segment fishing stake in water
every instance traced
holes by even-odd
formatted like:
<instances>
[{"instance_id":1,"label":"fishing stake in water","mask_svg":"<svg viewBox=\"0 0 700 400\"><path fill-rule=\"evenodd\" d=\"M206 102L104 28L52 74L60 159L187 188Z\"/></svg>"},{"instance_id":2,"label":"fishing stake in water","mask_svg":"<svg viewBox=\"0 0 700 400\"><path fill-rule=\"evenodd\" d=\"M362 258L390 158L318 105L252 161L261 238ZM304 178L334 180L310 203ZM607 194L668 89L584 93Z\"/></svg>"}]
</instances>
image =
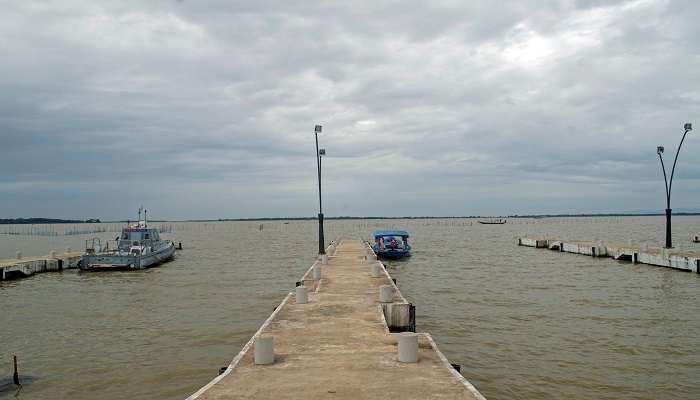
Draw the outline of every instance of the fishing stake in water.
<instances>
[{"instance_id":1,"label":"fishing stake in water","mask_svg":"<svg viewBox=\"0 0 700 400\"><path fill-rule=\"evenodd\" d=\"M13 381L15 385L20 386L17 363L17 356L15 355L13 355L13 367L14 365Z\"/></svg>"}]
</instances>

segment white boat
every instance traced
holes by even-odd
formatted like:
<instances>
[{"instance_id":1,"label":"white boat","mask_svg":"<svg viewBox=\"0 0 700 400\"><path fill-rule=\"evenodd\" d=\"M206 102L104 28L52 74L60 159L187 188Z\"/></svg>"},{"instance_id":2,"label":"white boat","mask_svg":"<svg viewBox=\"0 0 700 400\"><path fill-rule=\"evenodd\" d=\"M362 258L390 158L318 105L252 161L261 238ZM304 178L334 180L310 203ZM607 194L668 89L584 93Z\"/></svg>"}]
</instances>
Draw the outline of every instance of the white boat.
<instances>
[{"instance_id":1,"label":"white boat","mask_svg":"<svg viewBox=\"0 0 700 400\"><path fill-rule=\"evenodd\" d=\"M113 270L128 270L143 269L155 266L172 259L175 251L175 244L168 240L161 240L157 228L148 228L146 219L133 225L123 228L121 234L117 239L117 243L114 249L109 249L109 241L104 248L99 238L91 239L86 242L86 254L82 257L79 265L81 270L90 271Z\"/></svg>"}]
</instances>

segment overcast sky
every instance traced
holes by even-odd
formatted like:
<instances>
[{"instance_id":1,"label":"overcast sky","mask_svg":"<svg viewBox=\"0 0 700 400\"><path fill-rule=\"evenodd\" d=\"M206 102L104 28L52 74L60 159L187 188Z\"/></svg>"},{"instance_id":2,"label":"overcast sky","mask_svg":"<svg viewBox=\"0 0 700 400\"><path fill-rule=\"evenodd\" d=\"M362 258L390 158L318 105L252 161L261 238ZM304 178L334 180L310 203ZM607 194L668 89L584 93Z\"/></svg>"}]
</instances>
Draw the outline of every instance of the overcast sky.
<instances>
[{"instance_id":1,"label":"overcast sky","mask_svg":"<svg viewBox=\"0 0 700 400\"><path fill-rule=\"evenodd\" d=\"M115 219L131 217L142 203L153 218L175 219L272 216L312 216L318 212L313 125L322 124L325 215L453 215L644 210L665 208L663 180L655 148L665 144L669 170L686 121L700 123L700 1L370 1L306 2L286 1L62 0L58 1L3 1L0 23L0 218L30 216ZM700 132L689 134L680 156L673 191L673 208L696 208L700 194Z\"/></svg>"}]
</instances>

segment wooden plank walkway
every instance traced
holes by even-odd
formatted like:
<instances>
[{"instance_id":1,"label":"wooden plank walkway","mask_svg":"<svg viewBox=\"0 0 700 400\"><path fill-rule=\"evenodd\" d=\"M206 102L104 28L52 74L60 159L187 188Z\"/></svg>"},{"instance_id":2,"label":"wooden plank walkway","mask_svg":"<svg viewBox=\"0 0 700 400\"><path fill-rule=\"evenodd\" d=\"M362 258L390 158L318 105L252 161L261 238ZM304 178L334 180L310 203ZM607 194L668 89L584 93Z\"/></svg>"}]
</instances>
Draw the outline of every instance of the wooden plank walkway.
<instances>
[{"instance_id":1,"label":"wooden plank walkway","mask_svg":"<svg viewBox=\"0 0 700 400\"><path fill-rule=\"evenodd\" d=\"M385 398L408 399L484 399L472 385L451 367L428 334L419 334L419 359L417 363L400 363L397 357L397 333L390 333L379 300L379 285L394 285L383 266L383 275L378 278L371 277L371 269L376 260L363 261L368 246L358 240L343 240L323 268L320 281L313 282L311 268L302 279L309 290L308 304L296 304L294 294L290 293L251 340L235 358L226 371L188 399L196 399L368 399ZM255 365L254 360L254 341L262 335L274 337L275 363L268 365ZM406 305L406 301L395 287L393 304Z\"/></svg>"}]
</instances>

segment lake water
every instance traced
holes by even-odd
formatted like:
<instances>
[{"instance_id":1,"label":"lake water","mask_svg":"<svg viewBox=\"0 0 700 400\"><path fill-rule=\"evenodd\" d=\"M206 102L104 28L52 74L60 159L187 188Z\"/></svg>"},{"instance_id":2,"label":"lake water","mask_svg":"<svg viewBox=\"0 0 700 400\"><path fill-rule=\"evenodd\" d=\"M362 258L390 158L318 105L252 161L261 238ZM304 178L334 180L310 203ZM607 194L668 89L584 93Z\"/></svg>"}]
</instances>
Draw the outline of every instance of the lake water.
<instances>
[{"instance_id":1,"label":"lake water","mask_svg":"<svg viewBox=\"0 0 700 400\"><path fill-rule=\"evenodd\" d=\"M700 399L700 311L700 274L517 246L515 237L528 234L556 236L571 239L599 239L626 243L628 239L656 244L663 242L663 217L627 217L623 218L566 218L509 220L507 225L477 225L474 220L414 220L326 221L327 237L367 238L374 229L401 228L411 232L415 255L408 260L386 263L404 295L417 306L417 330L430 332L451 362L461 364L463 374L489 399ZM25 279L0 282L0 388L11 376L11 355L17 354L25 384L20 392L0 391L0 398L41 399L183 399L216 376L219 367L226 366L310 265L317 250L317 223L301 221L256 223L240 222L166 224L173 231L163 236L184 243L175 260L158 268L136 272L82 273L75 270L41 274ZM109 231L85 235L43 236L38 232L70 230L60 226L35 228L32 235L0 235L0 258L12 258L18 249L26 255L45 254L52 250L81 249L87 237L115 238L117 226L107 226ZM674 217L674 240L679 247L700 250L689 238L700 233L700 217Z\"/></svg>"}]
</instances>

